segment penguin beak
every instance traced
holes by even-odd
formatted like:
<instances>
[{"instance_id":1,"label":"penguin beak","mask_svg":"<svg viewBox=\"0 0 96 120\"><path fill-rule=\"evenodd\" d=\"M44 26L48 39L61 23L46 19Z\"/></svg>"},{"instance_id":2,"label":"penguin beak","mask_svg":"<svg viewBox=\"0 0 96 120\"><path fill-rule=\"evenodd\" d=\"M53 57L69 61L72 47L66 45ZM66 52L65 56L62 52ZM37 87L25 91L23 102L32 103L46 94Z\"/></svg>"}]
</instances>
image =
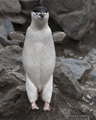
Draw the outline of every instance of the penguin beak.
<instances>
[{"instance_id":1,"label":"penguin beak","mask_svg":"<svg viewBox=\"0 0 96 120\"><path fill-rule=\"evenodd\" d=\"M44 14L42 12L40 15L41 18L44 18Z\"/></svg>"}]
</instances>

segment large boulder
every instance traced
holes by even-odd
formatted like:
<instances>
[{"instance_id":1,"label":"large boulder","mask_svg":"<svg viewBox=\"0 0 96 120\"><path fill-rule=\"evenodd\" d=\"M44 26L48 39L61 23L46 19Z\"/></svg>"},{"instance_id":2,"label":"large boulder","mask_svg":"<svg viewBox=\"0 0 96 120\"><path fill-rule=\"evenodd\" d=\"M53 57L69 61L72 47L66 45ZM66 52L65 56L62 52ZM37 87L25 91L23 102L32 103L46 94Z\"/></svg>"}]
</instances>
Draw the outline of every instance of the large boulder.
<instances>
[{"instance_id":1,"label":"large boulder","mask_svg":"<svg viewBox=\"0 0 96 120\"><path fill-rule=\"evenodd\" d=\"M15 77L17 76L12 75L8 70L0 69L0 120L7 120L12 119L17 120L24 119L22 120L31 119L37 120L37 116L38 118L38 120L45 120L46 116L48 120L54 120L54 118L60 117L60 119L62 118L62 114L61 113L57 114L59 112L59 108L60 106L64 107L65 103L63 105L63 101L62 99L61 101L61 95L60 91L54 85L54 89L52 101L51 103L52 109L50 112L45 112L45 115L43 111L42 111L44 103L39 99L37 102L38 106L40 106L40 110L36 111L31 109L31 106L28 99L26 92L25 86L25 82L23 82L18 78ZM18 69L17 67L15 70Z\"/></svg>"},{"instance_id":2,"label":"large boulder","mask_svg":"<svg viewBox=\"0 0 96 120\"><path fill-rule=\"evenodd\" d=\"M91 65L87 62L83 60L74 59L70 58L65 58L67 59L62 59L63 64L67 66L71 71L73 74L76 80L77 78L77 80L81 79L85 71L90 70L91 69Z\"/></svg>"},{"instance_id":3,"label":"large boulder","mask_svg":"<svg viewBox=\"0 0 96 120\"><path fill-rule=\"evenodd\" d=\"M20 0L20 3L22 8L22 12L27 15L29 15L33 9L35 7L39 5L39 0Z\"/></svg>"},{"instance_id":4,"label":"large boulder","mask_svg":"<svg viewBox=\"0 0 96 120\"><path fill-rule=\"evenodd\" d=\"M76 79L75 78L71 70L59 59L57 59L56 66L54 73L54 82L62 93L64 94L65 93L70 96L78 99L78 98L82 97L82 91L80 85Z\"/></svg>"},{"instance_id":5,"label":"large boulder","mask_svg":"<svg viewBox=\"0 0 96 120\"><path fill-rule=\"evenodd\" d=\"M50 0L40 0L40 4L48 8L50 12L50 16L61 26L67 35L69 37L75 40L80 40L84 35L90 28L90 24L92 20L94 23L96 16L95 12L96 10L96 0L73 0L75 1L69 0L52 0L54 1Z\"/></svg>"},{"instance_id":6,"label":"large boulder","mask_svg":"<svg viewBox=\"0 0 96 120\"><path fill-rule=\"evenodd\" d=\"M22 12L21 11L21 5L19 4L19 0L0 0L0 13L3 14L14 14Z\"/></svg>"}]
</instances>

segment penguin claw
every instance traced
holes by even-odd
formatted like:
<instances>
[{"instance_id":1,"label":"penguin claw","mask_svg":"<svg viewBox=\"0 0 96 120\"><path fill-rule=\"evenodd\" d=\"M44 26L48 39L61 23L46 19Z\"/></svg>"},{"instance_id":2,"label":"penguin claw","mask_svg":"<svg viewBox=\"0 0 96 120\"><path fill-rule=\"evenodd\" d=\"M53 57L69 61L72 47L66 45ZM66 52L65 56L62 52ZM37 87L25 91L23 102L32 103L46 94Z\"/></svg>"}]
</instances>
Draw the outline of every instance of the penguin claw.
<instances>
[{"instance_id":1,"label":"penguin claw","mask_svg":"<svg viewBox=\"0 0 96 120\"><path fill-rule=\"evenodd\" d=\"M35 104L37 103L33 102L32 105L31 105L33 110L38 110L40 108Z\"/></svg>"},{"instance_id":2,"label":"penguin claw","mask_svg":"<svg viewBox=\"0 0 96 120\"><path fill-rule=\"evenodd\" d=\"M51 109L49 103L47 103L49 102L45 103L43 110L46 111L50 111Z\"/></svg>"}]
</instances>

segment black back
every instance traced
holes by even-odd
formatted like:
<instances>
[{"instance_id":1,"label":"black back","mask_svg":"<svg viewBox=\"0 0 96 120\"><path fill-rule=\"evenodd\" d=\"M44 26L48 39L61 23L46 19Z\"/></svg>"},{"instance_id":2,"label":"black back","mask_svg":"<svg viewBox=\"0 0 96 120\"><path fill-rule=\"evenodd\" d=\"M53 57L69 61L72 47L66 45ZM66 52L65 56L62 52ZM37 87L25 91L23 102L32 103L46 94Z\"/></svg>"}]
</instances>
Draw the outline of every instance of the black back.
<instances>
[{"instance_id":1,"label":"black back","mask_svg":"<svg viewBox=\"0 0 96 120\"><path fill-rule=\"evenodd\" d=\"M48 12L47 8L46 8L42 6L37 6L39 7L35 7L33 10L33 12L46 12L47 13Z\"/></svg>"}]
</instances>

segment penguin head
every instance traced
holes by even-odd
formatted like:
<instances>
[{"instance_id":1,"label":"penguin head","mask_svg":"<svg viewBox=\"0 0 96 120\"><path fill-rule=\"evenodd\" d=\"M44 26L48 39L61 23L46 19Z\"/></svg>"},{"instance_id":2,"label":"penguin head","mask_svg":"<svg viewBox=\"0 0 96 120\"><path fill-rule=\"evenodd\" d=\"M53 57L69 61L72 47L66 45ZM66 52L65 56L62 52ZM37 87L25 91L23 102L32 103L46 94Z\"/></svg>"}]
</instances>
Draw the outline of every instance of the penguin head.
<instances>
[{"instance_id":1,"label":"penguin head","mask_svg":"<svg viewBox=\"0 0 96 120\"><path fill-rule=\"evenodd\" d=\"M35 20L37 22L45 22L43 21L47 22L49 18L49 13L47 9L48 8L46 8L42 6L37 6L39 7L34 8L31 14L32 18L32 20Z\"/></svg>"}]
</instances>

